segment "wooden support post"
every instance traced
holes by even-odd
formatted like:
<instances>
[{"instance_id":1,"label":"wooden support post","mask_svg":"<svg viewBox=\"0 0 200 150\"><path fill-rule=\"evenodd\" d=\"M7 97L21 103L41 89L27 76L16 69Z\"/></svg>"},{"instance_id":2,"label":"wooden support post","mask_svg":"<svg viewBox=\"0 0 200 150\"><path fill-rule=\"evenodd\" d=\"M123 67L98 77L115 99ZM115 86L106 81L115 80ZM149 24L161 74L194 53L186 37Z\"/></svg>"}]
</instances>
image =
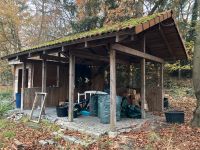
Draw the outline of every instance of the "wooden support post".
<instances>
[{"instance_id":1,"label":"wooden support post","mask_svg":"<svg viewBox=\"0 0 200 150\"><path fill-rule=\"evenodd\" d=\"M146 66L146 62L145 58L142 58L141 61L141 108L142 118L144 119L146 117L145 113L145 109L146 93L146 71L145 73ZM145 36L144 34L143 52L145 53L146 51L146 41Z\"/></svg>"},{"instance_id":2,"label":"wooden support post","mask_svg":"<svg viewBox=\"0 0 200 150\"><path fill-rule=\"evenodd\" d=\"M42 63L42 92L44 92L45 94L46 90L46 74L47 70L46 72L47 69L46 64L46 60L43 60Z\"/></svg>"},{"instance_id":3,"label":"wooden support post","mask_svg":"<svg viewBox=\"0 0 200 150\"><path fill-rule=\"evenodd\" d=\"M56 82L56 86L59 87L60 83L60 65L57 65L57 75ZM58 55L59 59L61 57L61 53L59 51ZM60 62L60 61L59 60L59 62Z\"/></svg>"},{"instance_id":4,"label":"wooden support post","mask_svg":"<svg viewBox=\"0 0 200 150\"><path fill-rule=\"evenodd\" d=\"M116 50L112 49L110 51L110 127L111 131L115 131L116 129Z\"/></svg>"},{"instance_id":5,"label":"wooden support post","mask_svg":"<svg viewBox=\"0 0 200 150\"><path fill-rule=\"evenodd\" d=\"M161 99L162 103L162 112L164 109L164 85L163 74L164 76L163 69L163 64L161 64L160 67L160 85L162 93L161 92L162 96L162 101Z\"/></svg>"},{"instance_id":6,"label":"wooden support post","mask_svg":"<svg viewBox=\"0 0 200 150\"><path fill-rule=\"evenodd\" d=\"M59 65L55 66L57 67L57 75L56 82L56 86L59 87L60 83L60 66Z\"/></svg>"},{"instance_id":7,"label":"wooden support post","mask_svg":"<svg viewBox=\"0 0 200 150\"><path fill-rule=\"evenodd\" d=\"M145 90L146 86L145 77L146 76L145 67L145 60L144 57L141 61L141 107L142 117L144 120L145 116L145 109L144 111L145 106L146 94L146 88Z\"/></svg>"},{"instance_id":8,"label":"wooden support post","mask_svg":"<svg viewBox=\"0 0 200 150\"><path fill-rule=\"evenodd\" d=\"M68 117L68 121L72 122L73 120L73 113L74 97L74 93L75 83L74 85L75 79L75 55L74 57L71 53L69 56L69 102Z\"/></svg>"},{"instance_id":9,"label":"wooden support post","mask_svg":"<svg viewBox=\"0 0 200 150\"><path fill-rule=\"evenodd\" d=\"M46 60L44 60L46 59L42 60L42 92L45 93L46 93L46 80L47 66ZM45 103L43 108L40 109L44 109L42 111L42 115L46 114L45 113ZM42 100L41 103L41 107L43 103L43 102ZM42 99L44 100L44 96Z\"/></svg>"},{"instance_id":10,"label":"wooden support post","mask_svg":"<svg viewBox=\"0 0 200 150\"><path fill-rule=\"evenodd\" d=\"M13 65L13 90L14 88L13 93L14 100L16 100L16 96L15 93L17 93L15 89L15 87L16 81L15 83L16 79L16 65Z\"/></svg>"},{"instance_id":11,"label":"wooden support post","mask_svg":"<svg viewBox=\"0 0 200 150\"><path fill-rule=\"evenodd\" d=\"M21 109L23 112L24 104L24 90L26 86L26 79L27 81L26 76L26 63L24 60L23 64L22 75L22 82L21 95Z\"/></svg>"}]
</instances>

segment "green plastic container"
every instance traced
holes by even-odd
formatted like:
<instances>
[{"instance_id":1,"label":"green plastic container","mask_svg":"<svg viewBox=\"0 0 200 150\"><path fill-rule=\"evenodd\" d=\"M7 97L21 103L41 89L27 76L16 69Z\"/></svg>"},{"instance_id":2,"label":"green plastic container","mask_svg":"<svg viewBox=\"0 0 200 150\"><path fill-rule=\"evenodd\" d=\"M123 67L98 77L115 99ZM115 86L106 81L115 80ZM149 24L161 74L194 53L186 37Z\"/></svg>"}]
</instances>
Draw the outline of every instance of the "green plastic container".
<instances>
[{"instance_id":1,"label":"green plastic container","mask_svg":"<svg viewBox=\"0 0 200 150\"><path fill-rule=\"evenodd\" d=\"M108 95L106 94L93 94L90 99L89 106L91 116L99 116L98 113L98 108L99 96L102 95Z\"/></svg>"},{"instance_id":2,"label":"green plastic container","mask_svg":"<svg viewBox=\"0 0 200 150\"><path fill-rule=\"evenodd\" d=\"M99 95L98 100L98 115L100 119L100 122L104 124L106 124L110 123L110 95L106 94L108 95ZM121 118L120 116L121 114L121 105L122 97L118 96L116 98L116 119L118 122Z\"/></svg>"}]
</instances>

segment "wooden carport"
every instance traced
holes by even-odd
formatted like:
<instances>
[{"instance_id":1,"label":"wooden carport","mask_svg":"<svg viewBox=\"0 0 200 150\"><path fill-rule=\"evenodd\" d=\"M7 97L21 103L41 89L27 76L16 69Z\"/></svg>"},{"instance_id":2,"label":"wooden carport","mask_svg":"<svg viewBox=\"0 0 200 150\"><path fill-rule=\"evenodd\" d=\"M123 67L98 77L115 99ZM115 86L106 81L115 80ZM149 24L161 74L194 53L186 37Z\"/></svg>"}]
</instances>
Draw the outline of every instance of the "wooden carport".
<instances>
[{"instance_id":1,"label":"wooden carport","mask_svg":"<svg viewBox=\"0 0 200 150\"><path fill-rule=\"evenodd\" d=\"M3 59L8 59L8 61L15 60L20 60L23 64L22 96L25 87L26 73L26 63L34 61L34 57L39 57L42 62L42 91L46 92L46 63L49 61L69 63L69 115L68 120L73 122L73 111L75 79L75 64L80 63L89 64L105 62L109 62L110 66L110 118L110 129L115 131L116 121L116 79L116 63L128 64L135 63L141 63L141 85L142 117L145 118L144 104L146 97L145 98L146 93L145 89L146 85L145 80L145 67L146 61L152 61L161 64L160 71L161 79L160 84L163 91L163 65L165 61L168 61L182 59L187 59L187 56L184 45L176 24L174 20L172 11L169 11L137 19L133 19L113 25L90 31L68 36L57 40L48 42L38 46L13 54L3 57ZM23 95L22 97L22 105L23 103ZM21 109L23 110L23 104Z\"/></svg>"}]
</instances>

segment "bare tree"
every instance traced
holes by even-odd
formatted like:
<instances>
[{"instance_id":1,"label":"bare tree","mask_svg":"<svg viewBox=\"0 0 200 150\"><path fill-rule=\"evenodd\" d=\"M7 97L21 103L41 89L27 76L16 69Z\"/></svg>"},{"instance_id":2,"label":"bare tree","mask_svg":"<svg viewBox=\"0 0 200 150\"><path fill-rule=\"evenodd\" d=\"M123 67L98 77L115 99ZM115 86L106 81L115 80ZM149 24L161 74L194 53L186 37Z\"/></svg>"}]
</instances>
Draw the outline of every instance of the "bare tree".
<instances>
[{"instance_id":1,"label":"bare tree","mask_svg":"<svg viewBox=\"0 0 200 150\"><path fill-rule=\"evenodd\" d=\"M143 16L144 11L143 10L144 0L135 0L135 5L134 3L135 11L135 17L138 18Z\"/></svg>"}]
</instances>

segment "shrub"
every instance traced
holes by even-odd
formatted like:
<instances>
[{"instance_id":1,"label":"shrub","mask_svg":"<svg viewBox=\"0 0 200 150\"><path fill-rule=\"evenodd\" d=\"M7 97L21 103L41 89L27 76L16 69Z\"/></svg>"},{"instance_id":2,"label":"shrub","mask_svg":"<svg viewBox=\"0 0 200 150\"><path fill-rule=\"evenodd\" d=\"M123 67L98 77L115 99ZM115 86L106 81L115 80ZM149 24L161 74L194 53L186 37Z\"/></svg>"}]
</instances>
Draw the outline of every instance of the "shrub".
<instances>
[{"instance_id":1,"label":"shrub","mask_svg":"<svg viewBox=\"0 0 200 150\"><path fill-rule=\"evenodd\" d=\"M8 123L8 121L4 119L0 119L0 129L3 129L7 127Z\"/></svg>"},{"instance_id":2,"label":"shrub","mask_svg":"<svg viewBox=\"0 0 200 150\"><path fill-rule=\"evenodd\" d=\"M12 98L12 93L10 92L1 92L0 95L0 101L6 102L11 100Z\"/></svg>"},{"instance_id":3,"label":"shrub","mask_svg":"<svg viewBox=\"0 0 200 150\"><path fill-rule=\"evenodd\" d=\"M8 104L0 104L0 117L2 117L6 112L12 108L12 106Z\"/></svg>"},{"instance_id":4,"label":"shrub","mask_svg":"<svg viewBox=\"0 0 200 150\"><path fill-rule=\"evenodd\" d=\"M4 115L8 110L12 109L12 105L8 104L11 102L12 98L12 92L10 91L4 91L0 93L0 117Z\"/></svg>"}]
</instances>

